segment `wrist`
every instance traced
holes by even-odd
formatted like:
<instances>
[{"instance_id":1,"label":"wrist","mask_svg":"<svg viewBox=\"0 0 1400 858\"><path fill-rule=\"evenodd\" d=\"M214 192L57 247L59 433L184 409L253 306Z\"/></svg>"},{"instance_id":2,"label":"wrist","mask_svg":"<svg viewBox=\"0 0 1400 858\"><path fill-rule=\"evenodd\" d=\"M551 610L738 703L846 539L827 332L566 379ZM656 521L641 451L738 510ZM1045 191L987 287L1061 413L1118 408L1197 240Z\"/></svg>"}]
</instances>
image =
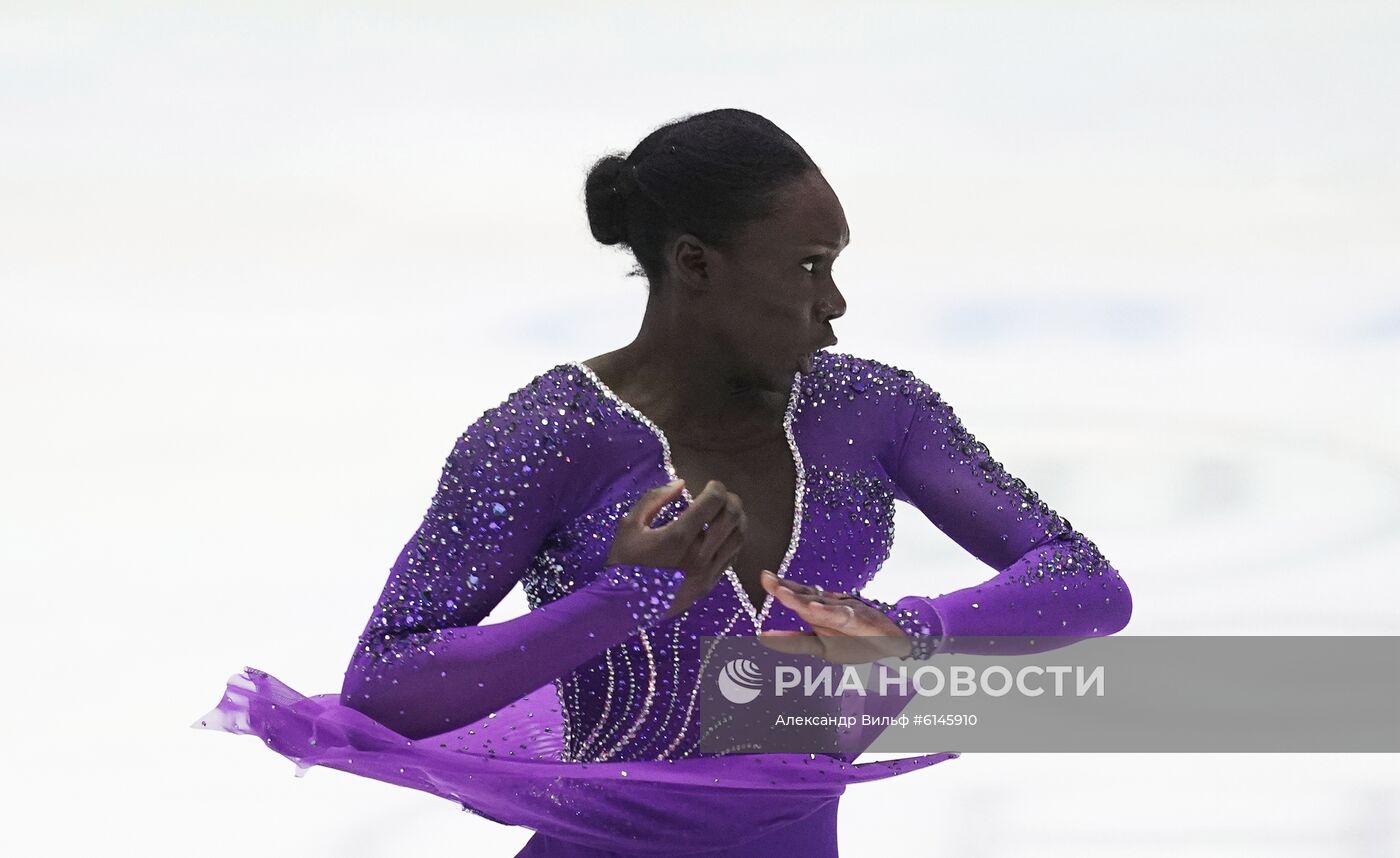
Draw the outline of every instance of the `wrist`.
<instances>
[{"instance_id":1,"label":"wrist","mask_svg":"<svg viewBox=\"0 0 1400 858\"><path fill-rule=\"evenodd\" d=\"M901 660L923 660L929 658L936 649L938 638L930 624L911 608L906 607L892 606L892 610L886 614L906 635L910 642L910 650L908 654L900 656Z\"/></svg>"},{"instance_id":2,"label":"wrist","mask_svg":"<svg viewBox=\"0 0 1400 858\"><path fill-rule=\"evenodd\" d=\"M604 566L601 577L607 589L627 593L627 607L638 631L670 618L670 610L686 577L684 570L639 564L611 563Z\"/></svg>"},{"instance_id":3,"label":"wrist","mask_svg":"<svg viewBox=\"0 0 1400 858\"><path fill-rule=\"evenodd\" d=\"M941 635L941 626L935 621L931 623L917 611L910 607L886 602L854 593L855 596L878 610L891 620L893 624L903 632L909 643L909 649L905 654L897 656L900 660L918 660L927 659L936 651Z\"/></svg>"}]
</instances>

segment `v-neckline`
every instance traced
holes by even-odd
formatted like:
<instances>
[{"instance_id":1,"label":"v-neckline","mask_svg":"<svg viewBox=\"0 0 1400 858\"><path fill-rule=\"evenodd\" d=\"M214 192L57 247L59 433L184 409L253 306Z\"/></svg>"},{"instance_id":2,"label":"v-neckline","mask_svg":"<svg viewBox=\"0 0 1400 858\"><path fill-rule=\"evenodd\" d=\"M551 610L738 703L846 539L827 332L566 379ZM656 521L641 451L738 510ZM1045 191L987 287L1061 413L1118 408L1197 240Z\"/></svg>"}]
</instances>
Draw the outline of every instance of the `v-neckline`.
<instances>
[{"instance_id":1,"label":"v-neckline","mask_svg":"<svg viewBox=\"0 0 1400 858\"><path fill-rule=\"evenodd\" d=\"M795 372L784 411L783 428L795 469L793 522L786 552L775 574L780 579L785 576L800 544L802 517L805 489L805 472L803 459L793 431L793 422L801 391L802 372ZM584 374L619 410L635 419L652 433L662 447L663 465L670 481L679 478L672 460L670 442L663 430L642 412L622 398L598 376L595 370L580 360L567 362ZM773 602L772 593L766 593L761 608L756 608L731 564L724 570L735 595L753 625L756 635L762 631ZM688 508L692 501L688 487L682 486L682 493Z\"/></svg>"}]
</instances>

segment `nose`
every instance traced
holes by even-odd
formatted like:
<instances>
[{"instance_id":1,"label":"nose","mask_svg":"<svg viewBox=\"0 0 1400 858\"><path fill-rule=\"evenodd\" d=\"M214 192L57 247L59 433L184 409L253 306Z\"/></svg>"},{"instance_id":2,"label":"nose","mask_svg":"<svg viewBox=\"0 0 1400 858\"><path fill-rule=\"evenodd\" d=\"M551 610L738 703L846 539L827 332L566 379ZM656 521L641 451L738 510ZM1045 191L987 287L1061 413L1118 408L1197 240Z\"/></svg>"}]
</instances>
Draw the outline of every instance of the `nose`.
<instances>
[{"instance_id":1,"label":"nose","mask_svg":"<svg viewBox=\"0 0 1400 858\"><path fill-rule=\"evenodd\" d=\"M823 297L818 303L817 309L820 322L827 323L844 315L847 307L844 297L833 283L829 294Z\"/></svg>"}]
</instances>

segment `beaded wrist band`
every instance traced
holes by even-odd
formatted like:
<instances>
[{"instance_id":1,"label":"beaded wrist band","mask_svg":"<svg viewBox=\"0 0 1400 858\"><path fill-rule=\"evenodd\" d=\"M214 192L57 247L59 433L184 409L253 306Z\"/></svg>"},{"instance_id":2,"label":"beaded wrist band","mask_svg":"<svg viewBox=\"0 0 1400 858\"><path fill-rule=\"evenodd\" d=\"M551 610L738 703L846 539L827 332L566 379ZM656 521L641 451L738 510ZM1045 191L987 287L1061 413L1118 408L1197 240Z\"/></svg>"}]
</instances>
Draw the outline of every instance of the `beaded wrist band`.
<instances>
[{"instance_id":1,"label":"beaded wrist band","mask_svg":"<svg viewBox=\"0 0 1400 858\"><path fill-rule=\"evenodd\" d=\"M885 614L909 637L911 644L911 653L898 657L902 660L919 660L926 659L932 655L936 647L938 640L928 625L917 617L912 610L855 593L851 594Z\"/></svg>"},{"instance_id":2,"label":"beaded wrist band","mask_svg":"<svg viewBox=\"0 0 1400 858\"><path fill-rule=\"evenodd\" d=\"M896 607L890 615L895 624L909 636L911 643L911 651L909 655L900 657L905 660L920 660L929 658L935 650L938 639L933 634L928 624L918 618L911 609Z\"/></svg>"}]
</instances>

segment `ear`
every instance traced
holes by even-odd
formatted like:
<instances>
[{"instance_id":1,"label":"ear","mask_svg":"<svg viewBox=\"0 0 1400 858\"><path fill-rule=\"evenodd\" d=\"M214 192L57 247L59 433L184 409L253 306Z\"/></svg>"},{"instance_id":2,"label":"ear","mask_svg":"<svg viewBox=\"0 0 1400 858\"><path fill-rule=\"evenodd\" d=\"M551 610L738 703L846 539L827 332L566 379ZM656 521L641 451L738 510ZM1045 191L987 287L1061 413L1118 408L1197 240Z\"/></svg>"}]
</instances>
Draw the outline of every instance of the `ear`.
<instances>
[{"instance_id":1,"label":"ear","mask_svg":"<svg viewBox=\"0 0 1400 858\"><path fill-rule=\"evenodd\" d=\"M715 258L715 249L693 234L686 233L678 236L670 243L670 262L673 274L678 284L685 289L705 290L710 288Z\"/></svg>"}]
</instances>

